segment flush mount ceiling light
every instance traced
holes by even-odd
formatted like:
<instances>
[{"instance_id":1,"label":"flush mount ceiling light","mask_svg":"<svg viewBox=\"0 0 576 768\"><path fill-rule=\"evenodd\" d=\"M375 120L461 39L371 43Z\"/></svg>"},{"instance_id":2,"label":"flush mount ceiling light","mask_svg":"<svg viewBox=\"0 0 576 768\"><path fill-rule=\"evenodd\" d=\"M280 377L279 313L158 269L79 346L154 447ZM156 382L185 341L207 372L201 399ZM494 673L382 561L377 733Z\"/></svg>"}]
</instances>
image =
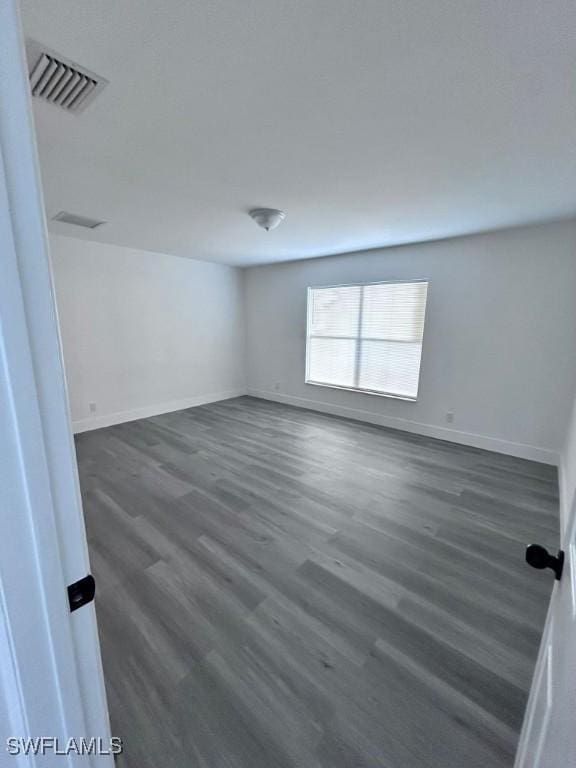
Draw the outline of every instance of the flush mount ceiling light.
<instances>
[{"instance_id":1,"label":"flush mount ceiling light","mask_svg":"<svg viewBox=\"0 0 576 768\"><path fill-rule=\"evenodd\" d=\"M284 212L275 209L265 208L256 208L249 211L249 214L254 221L261 227L269 231L277 227L285 217Z\"/></svg>"}]
</instances>

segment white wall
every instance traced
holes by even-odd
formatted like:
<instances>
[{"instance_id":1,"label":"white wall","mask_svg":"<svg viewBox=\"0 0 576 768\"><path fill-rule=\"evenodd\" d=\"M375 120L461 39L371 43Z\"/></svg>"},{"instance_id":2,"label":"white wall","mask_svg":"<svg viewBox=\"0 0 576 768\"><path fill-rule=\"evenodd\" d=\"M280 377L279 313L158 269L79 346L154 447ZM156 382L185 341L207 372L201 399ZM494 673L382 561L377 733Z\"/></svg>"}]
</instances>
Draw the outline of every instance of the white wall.
<instances>
[{"instance_id":1,"label":"white wall","mask_svg":"<svg viewBox=\"0 0 576 768\"><path fill-rule=\"evenodd\" d=\"M239 269L194 260L52 235L50 243L73 426L78 431L186 407L243 393L245 385L242 278ZM90 402L96 403L96 414L90 414Z\"/></svg>"},{"instance_id":2,"label":"white wall","mask_svg":"<svg viewBox=\"0 0 576 768\"><path fill-rule=\"evenodd\" d=\"M574 501L576 490L576 398L575 396L567 427L565 439L561 454L559 471L560 481L560 520L561 534L565 533L566 524L569 518L570 510Z\"/></svg>"},{"instance_id":3,"label":"white wall","mask_svg":"<svg viewBox=\"0 0 576 768\"><path fill-rule=\"evenodd\" d=\"M253 394L552 463L557 463L576 381L576 222L564 222L423 244L247 269L245 275L248 387ZM415 278L430 280L418 403L413 403L369 395L305 385L306 287L312 285ZM449 428L444 416L450 410L456 415Z\"/></svg>"}]
</instances>

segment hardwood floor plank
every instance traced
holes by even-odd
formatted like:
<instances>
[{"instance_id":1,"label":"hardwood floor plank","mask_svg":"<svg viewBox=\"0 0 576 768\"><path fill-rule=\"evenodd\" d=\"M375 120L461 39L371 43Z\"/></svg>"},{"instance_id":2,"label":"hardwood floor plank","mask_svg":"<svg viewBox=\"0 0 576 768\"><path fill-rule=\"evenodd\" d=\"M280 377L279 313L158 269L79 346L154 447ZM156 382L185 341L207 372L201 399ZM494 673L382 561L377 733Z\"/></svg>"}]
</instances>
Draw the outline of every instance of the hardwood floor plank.
<instances>
[{"instance_id":1,"label":"hardwood floor plank","mask_svg":"<svg viewBox=\"0 0 576 768\"><path fill-rule=\"evenodd\" d=\"M98 584L96 603L113 732L125 740L119 768L397 768L511 768L551 588L550 574L534 572L524 564L524 546L534 540L554 548L558 538L558 485L554 467L247 397L243 397L77 435L76 443L92 568Z\"/></svg>"}]
</instances>

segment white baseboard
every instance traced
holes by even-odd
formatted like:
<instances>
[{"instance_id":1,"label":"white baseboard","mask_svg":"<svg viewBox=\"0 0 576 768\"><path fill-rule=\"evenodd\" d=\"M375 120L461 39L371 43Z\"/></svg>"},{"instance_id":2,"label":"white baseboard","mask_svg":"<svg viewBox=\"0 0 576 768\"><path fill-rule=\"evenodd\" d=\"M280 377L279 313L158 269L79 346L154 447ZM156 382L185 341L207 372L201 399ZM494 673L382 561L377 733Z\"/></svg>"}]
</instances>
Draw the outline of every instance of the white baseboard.
<instances>
[{"instance_id":1,"label":"white baseboard","mask_svg":"<svg viewBox=\"0 0 576 768\"><path fill-rule=\"evenodd\" d=\"M72 429L75 434L140 419L185 409L205 404L241 396L246 394L246 388L206 394L144 407L72 421Z\"/></svg>"},{"instance_id":2,"label":"white baseboard","mask_svg":"<svg viewBox=\"0 0 576 768\"><path fill-rule=\"evenodd\" d=\"M521 443L517 443L482 435L380 414L376 414L366 410L320 402L315 400L269 391L248 388L248 394L255 397L361 421L474 447L552 465L558 466L560 457L557 451Z\"/></svg>"}]
</instances>

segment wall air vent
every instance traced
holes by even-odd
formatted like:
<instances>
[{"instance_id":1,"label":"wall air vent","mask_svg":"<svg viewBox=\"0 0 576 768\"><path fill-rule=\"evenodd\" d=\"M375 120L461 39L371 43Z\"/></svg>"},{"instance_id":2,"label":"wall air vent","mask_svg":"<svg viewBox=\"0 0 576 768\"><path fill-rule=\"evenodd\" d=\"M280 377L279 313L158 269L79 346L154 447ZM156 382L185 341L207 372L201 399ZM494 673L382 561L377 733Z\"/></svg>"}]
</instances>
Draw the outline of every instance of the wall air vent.
<instances>
[{"instance_id":1,"label":"wall air vent","mask_svg":"<svg viewBox=\"0 0 576 768\"><path fill-rule=\"evenodd\" d=\"M105 79L31 40L27 44L27 58L30 84L32 95L43 99L70 112L76 113L80 112L88 106L107 83Z\"/></svg>"},{"instance_id":2,"label":"wall air vent","mask_svg":"<svg viewBox=\"0 0 576 768\"><path fill-rule=\"evenodd\" d=\"M54 216L51 220L86 228L93 229L105 224L105 221L95 220L82 216L63 211Z\"/></svg>"}]
</instances>

